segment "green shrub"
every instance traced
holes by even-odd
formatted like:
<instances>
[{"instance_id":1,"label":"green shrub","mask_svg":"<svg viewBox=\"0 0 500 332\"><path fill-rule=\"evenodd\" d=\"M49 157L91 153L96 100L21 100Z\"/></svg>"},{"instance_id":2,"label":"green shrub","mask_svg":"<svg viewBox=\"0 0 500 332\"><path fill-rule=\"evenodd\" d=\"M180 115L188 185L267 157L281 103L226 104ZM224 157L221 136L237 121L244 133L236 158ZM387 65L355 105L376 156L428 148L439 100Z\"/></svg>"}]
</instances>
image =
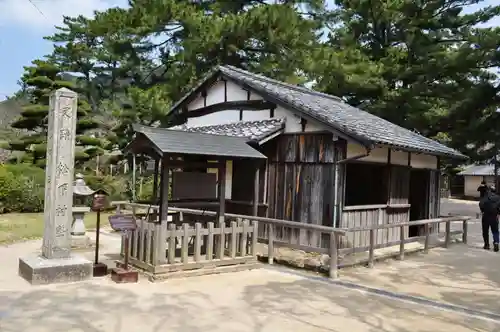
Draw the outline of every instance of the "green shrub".
<instances>
[{"instance_id":1,"label":"green shrub","mask_svg":"<svg viewBox=\"0 0 500 332\"><path fill-rule=\"evenodd\" d=\"M5 165L0 165L0 212L38 212L43 211L44 187L45 174L43 170L35 166L24 164L9 164Z\"/></svg>"},{"instance_id":2,"label":"green shrub","mask_svg":"<svg viewBox=\"0 0 500 332\"><path fill-rule=\"evenodd\" d=\"M101 189L105 190L109 195L109 201L118 200L124 200L128 199L127 194L128 187L127 186L127 178L123 176L113 176L107 175L103 176L87 175L84 178L87 185L94 190Z\"/></svg>"},{"instance_id":3,"label":"green shrub","mask_svg":"<svg viewBox=\"0 0 500 332\"><path fill-rule=\"evenodd\" d=\"M153 195L153 190L154 178L153 176L150 176L146 177L139 177L136 181L136 190L137 200L140 201L144 201L151 202Z\"/></svg>"},{"instance_id":4,"label":"green shrub","mask_svg":"<svg viewBox=\"0 0 500 332\"><path fill-rule=\"evenodd\" d=\"M28 164L6 164L0 166L0 213L11 212L39 212L43 211L44 197L45 171L39 167ZM109 201L128 200L132 198L132 191L130 187L132 183L132 175L114 176L107 175L105 176L85 175L85 180L87 185L94 190L101 189L105 190L109 195ZM138 200L151 201L153 190L153 176L142 177L138 176L136 183L136 192Z\"/></svg>"}]
</instances>

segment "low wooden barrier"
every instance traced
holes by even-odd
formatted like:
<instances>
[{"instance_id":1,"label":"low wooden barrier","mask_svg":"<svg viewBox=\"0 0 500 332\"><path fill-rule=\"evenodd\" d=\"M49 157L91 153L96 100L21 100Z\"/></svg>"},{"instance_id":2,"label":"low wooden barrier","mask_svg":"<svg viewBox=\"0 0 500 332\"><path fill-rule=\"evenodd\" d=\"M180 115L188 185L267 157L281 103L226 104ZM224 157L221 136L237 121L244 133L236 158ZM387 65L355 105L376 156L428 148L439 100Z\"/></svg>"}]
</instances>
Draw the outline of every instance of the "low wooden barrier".
<instances>
[{"instance_id":1,"label":"low wooden barrier","mask_svg":"<svg viewBox=\"0 0 500 332\"><path fill-rule=\"evenodd\" d=\"M339 255L353 254L361 252L368 252L368 266L373 266L376 249L399 245L399 259L404 259L406 243L424 240L424 253L429 250L431 237L438 234L431 232L431 227L444 223L445 227L443 246L449 247L453 235L462 235L462 242L467 243L468 221L472 218L457 216L389 224L381 224L364 227L344 228L337 228L262 217L233 214L225 214L225 222L217 223L206 221L206 217L216 217L217 212L182 208L170 208L168 210L180 214L176 222L169 223L168 229L163 230L161 223L141 220L138 228L130 238L130 255L132 264L154 273L162 273L255 262L257 242L267 244L268 263L273 265L276 246L330 255L329 274L330 278L338 278ZM356 232L369 233L368 245L351 248L340 248L340 240L345 236ZM113 202L119 212L158 209L158 206L125 202ZM399 240L380 244L376 239L377 231L390 229L399 230ZM305 232L314 233L314 237L322 239L319 246L301 244L298 237ZM424 236L408 238L408 226L424 226ZM182 221L185 214L204 217L204 221L189 224ZM462 231L451 231L451 222L462 222ZM160 242L161 235L166 239L165 244ZM137 214L144 215L144 211ZM157 253L164 253L163 257Z\"/></svg>"},{"instance_id":2,"label":"low wooden barrier","mask_svg":"<svg viewBox=\"0 0 500 332\"><path fill-rule=\"evenodd\" d=\"M364 247L348 248L340 250L340 254L350 254L358 252L369 252L367 266L372 267L374 262L376 249L399 245L399 251L398 258L403 261L405 254L405 244L421 240L425 241L423 250L426 254L430 247L430 242L431 236L440 236L431 232L431 226L435 226L444 223L445 227L443 246L447 248L451 242L452 236L457 235L462 235L462 242L467 244L468 230L468 222L472 217L458 216L448 217L414 221L406 222L395 224L375 225L368 227L364 227L344 229L348 233L359 232L369 232L369 245ZM380 245L376 243L375 235L378 230L382 230L392 228L399 229L400 235L399 240ZM410 226L424 226L424 235L416 237L408 237L404 234L407 234L406 229ZM451 231L451 222L462 222L462 229L457 231Z\"/></svg>"},{"instance_id":3,"label":"low wooden barrier","mask_svg":"<svg viewBox=\"0 0 500 332\"><path fill-rule=\"evenodd\" d=\"M250 223L246 220L239 222L233 221L228 228L223 222L215 226L214 222L209 222L204 225L196 222L193 227L185 223L180 228L170 222L166 236L166 263L162 263L157 254L157 247L162 226L158 223L140 222L136 231L131 234L129 245L130 263L136 266L154 274L212 268L223 266L243 264L256 261L255 254L257 222Z\"/></svg>"}]
</instances>

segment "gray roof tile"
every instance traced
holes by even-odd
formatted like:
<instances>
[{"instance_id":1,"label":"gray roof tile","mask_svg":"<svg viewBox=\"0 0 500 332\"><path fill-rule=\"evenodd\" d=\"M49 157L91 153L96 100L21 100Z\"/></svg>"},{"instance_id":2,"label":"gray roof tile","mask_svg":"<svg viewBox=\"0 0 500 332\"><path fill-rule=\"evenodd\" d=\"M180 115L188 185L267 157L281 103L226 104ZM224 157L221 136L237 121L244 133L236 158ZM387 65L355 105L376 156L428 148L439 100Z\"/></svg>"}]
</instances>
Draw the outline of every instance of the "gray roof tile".
<instances>
[{"instance_id":1,"label":"gray roof tile","mask_svg":"<svg viewBox=\"0 0 500 332\"><path fill-rule=\"evenodd\" d=\"M247 144L247 140L244 138L184 131L160 128L156 128L139 125L134 125L134 130L145 135L162 153L185 154L201 155L221 157L247 158L258 159L265 159L265 156Z\"/></svg>"},{"instance_id":2,"label":"gray roof tile","mask_svg":"<svg viewBox=\"0 0 500 332\"><path fill-rule=\"evenodd\" d=\"M466 158L463 154L442 144L369 113L349 105L337 97L321 93L305 88L287 84L229 66L222 66L218 68L222 74L228 78L244 84L262 94L270 96L313 118L337 131L371 144L387 145L396 148L437 155L462 158Z\"/></svg>"},{"instance_id":3,"label":"gray roof tile","mask_svg":"<svg viewBox=\"0 0 500 332\"><path fill-rule=\"evenodd\" d=\"M467 167L461 172L456 175L467 176L493 176L494 174L494 165L490 164L485 164L487 165L472 165Z\"/></svg>"},{"instance_id":4,"label":"gray roof tile","mask_svg":"<svg viewBox=\"0 0 500 332\"><path fill-rule=\"evenodd\" d=\"M181 125L169 128L169 129L210 134L219 135L231 136L244 138L251 140L259 141L283 129L284 125L284 119L273 118L272 119L249 121L241 121L227 124L203 126L191 126Z\"/></svg>"}]
</instances>

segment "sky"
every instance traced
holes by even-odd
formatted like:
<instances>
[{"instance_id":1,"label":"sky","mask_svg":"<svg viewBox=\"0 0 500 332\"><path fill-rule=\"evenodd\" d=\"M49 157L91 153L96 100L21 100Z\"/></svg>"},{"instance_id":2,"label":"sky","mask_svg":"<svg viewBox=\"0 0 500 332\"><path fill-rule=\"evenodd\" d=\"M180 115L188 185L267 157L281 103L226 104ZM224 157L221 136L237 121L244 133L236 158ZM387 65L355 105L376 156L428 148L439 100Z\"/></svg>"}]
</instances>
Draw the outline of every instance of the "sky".
<instances>
[{"instance_id":1,"label":"sky","mask_svg":"<svg viewBox=\"0 0 500 332\"><path fill-rule=\"evenodd\" d=\"M104 10L111 7L126 6L128 0L0 0L0 102L19 89L17 83L23 72L23 66L29 65L31 61L52 52L52 46L50 42L43 40L44 36L50 35L55 31L54 27L62 22L63 15L68 16L91 16L95 10ZM480 6L492 5L499 0L486 0ZM500 18L497 18L488 25L495 26L500 26Z\"/></svg>"}]
</instances>

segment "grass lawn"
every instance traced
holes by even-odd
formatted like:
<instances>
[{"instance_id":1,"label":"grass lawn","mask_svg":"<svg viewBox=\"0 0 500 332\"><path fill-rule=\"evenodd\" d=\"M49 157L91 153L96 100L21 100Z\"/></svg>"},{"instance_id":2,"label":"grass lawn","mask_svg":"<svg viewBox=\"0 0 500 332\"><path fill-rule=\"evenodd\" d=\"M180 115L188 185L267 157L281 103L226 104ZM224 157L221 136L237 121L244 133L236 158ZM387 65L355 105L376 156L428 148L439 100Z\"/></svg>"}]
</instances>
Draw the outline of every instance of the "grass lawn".
<instances>
[{"instance_id":1,"label":"grass lawn","mask_svg":"<svg viewBox=\"0 0 500 332\"><path fill-rule=\"evenodd\" d=\"M43 236L43 229L44 217L43 213L11 213L7 214L0 214L0 244L6 244L24 240L40 238ZM90 212L85 215L84 222L88 230L95 229L96 223L96 213ZM108 225L108 217L111 213L101 213L101 226L105 226Z\"/></svg>"}]
</instances>

